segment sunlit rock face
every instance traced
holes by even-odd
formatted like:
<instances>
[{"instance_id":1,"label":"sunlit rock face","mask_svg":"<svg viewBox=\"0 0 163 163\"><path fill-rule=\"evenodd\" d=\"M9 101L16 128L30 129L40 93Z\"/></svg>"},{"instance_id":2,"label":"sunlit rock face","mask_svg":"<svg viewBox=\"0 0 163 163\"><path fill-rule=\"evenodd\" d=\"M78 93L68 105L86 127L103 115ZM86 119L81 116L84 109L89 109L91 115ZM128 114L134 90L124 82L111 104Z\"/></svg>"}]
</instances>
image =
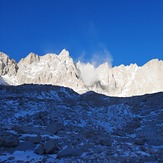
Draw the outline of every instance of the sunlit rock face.
<instances>
[{"instance_id":1,"label":"sunlit rock face","mask_svg":"<svg viewBox=\"0 0 163 163\"><path fill-rule=\"evenodd\" d=\"M163 84L160 83L163 83L163 61L159 61L158 59L153 59L141 67L136 66L136 65L129 68L127 68L127 69L124 74L125 74L128 81L124 84L124 86L122 90L122 94L126 96L139 95L145 94L148 93L152 93L156 92L163 91ZM120 80L123 81L124 81L125 77Z\"/></svg>"},{"instance_id":2,"label":"sunlit rock face","mask_svg":"<svg viewBox=\"0 0 163 163\"><path fill-rule=\"evenodd\" d=\"M13 59L9 58L9 56L2 52L0 52L0 76L6 75L6 74L10 76L15 75L16 75L17 71L18 68L16 63Z\"/></svg>"},{"instance_id":3,"label":"sunlit rock face","mask_svg":"<svg viewBox=\"0 0 163 163\"><path fill-rule=\"evenodd\" d=\"M92 81L94 78L94 82L91 81L89 86L87 82L88 87L88 89L100 93L113 96L125 96L142 95L147 93L151 93L163 91L163 61L157 59L153 59L141 67L137 66L137 64L131 64L128 66L121 65L116 67L111 68L107 63L103 64L91 71L90 70L90 67L85 70L84 71L84 72L90 71L90 75L91 76L92 74ZM83 66L79 61L77 64L78 69L82 72L83 70ZM86 75L81 75L81 80L83 77L85 81L89 75L88 74ZM87 64L84 68L89 66Z\"/></svg>"},{"instance_id":4,"label":"sunlit rock face","mask_svg":"<svg viewBox=\"0 0 163 163\"><path fill-rule=\"evenodd\" d=\"M89 63L86 64L81 62L74 63L67 50L63 49L58 56L56 53L50 53L40 56L32 52L26 57L21 59L18 64L12 59L11 59L5 54L1 52L0 55L0 73L2 84L7 83L11 85L32 84L49 84L63 86L71 88L75 91L79 93L84 93L88 91L93 91L107 95L114 96L125 96L142 95L148 93L160 92L163 91L163 61L156 59L151 60L141 67L137 66L137 64L130 64L129 66L119 65L121 66L112 67L106 62L102 64L97 67Z\"/></svg>"},{"instance_id":5,"label":"sunlit rock face","mask_svg":"<svg viewBox=\"0 0 163 163\"><path fill-rule=\"evenodd\" d=\"M78 71L72 59L69 55L69 52L63 49L59 55L53 54L55 53L50 53L43 56L39 56L33 53L30 53L27 57L23 59L18 63L19 69L17 75L17 79L19 84L29 83L38 84L48 84L64 86L72 88L77 91L84 89L85 89L84 84L80 79Z\"/></svg>"}]
</instances>

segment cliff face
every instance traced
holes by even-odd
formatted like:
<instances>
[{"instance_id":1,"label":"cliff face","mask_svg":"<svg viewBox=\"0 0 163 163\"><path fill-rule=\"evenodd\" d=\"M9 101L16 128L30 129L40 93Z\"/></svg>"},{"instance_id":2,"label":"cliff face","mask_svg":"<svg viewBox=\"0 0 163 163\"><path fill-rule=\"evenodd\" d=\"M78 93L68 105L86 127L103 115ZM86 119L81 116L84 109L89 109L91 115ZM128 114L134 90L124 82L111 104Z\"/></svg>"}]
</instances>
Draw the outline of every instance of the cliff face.
<instances>
[{"instance_id":1,"label":"cliff face","mask_svg":"<svg viewBox=\"0 0 163 163\"><path fill-rule=\"evenodd\" d=\"M2 52L0 52L0 76L6 75L6 74L10 76L15 75L16 75L18 67L17 66L16 62L4 53Z\"/></svg>"},{"instance_id":2,"label":"cliff face","mask_svg":"<svg viewBox=\"0 0 163 163\"><path fill-rule=\"evenodd\" d=\"M163 62L156 59L151 60L141 67L137 66L136 64L132 64L128 66L121 65L116 67L111 68L106 62L102 64L96 68L90 64L84 64L80 62L75 64L72 58L70 57L69 52L64 49L59 55L53 53L49 53L43 56L39 56L35 53L31 53L25 58L21 59L18 65L14 60L9 58L6 54L0 52L0 73L2 84L6 82L13 85L28 84L49 84L63 86L71 88L79 93L83 93L89 91L93 91L104 94L114 96L128 96L139 95L163 91Z\"/></svg>"},{"instance_id":3,"label":"cliff face","mask_svg":"<svg viewBox=\"0 0 163 163\"><path fill-rule=\"evenodd\" d=\"M123 88L123 89L122 93L125 95L130 95L128 96L135 95L139 95L148 93L152 93L156 92L163 91L163 61L159 61L158 59L154 59L150 61L143 66L141 67L135 67L132 72L131 70L129 77L130 75L130 81L129 79L127 83Z\"/></svg>"},{"instance_id":4,"label":"cliff face","mask_svg":"<svg viewBox=\"0 0 163 163\"><path fill-rule=\"evenodd\" d=\"M142 95L147 93L151 93L163 91L163 61L159 61L158 59L153 59L141 67L140 67L135 64L131 64L128 66L121 65L116 67L111 68L105 63L101 65L93 71L96 75L96 82L95 82L87 89L97 92L108 95L115 96L125 96ZM77 63L78 67L80 71L84 71L82 69L81 63Z\"/></svg>"},{"instance_id":5,"label":"cliff face","mask_svg":"<svg viewBox=\"0 0 163 163\"><path fill-rule=\"evenodd\" d=\"M54 54L47 54L43 56L39 56L33 53L30 53L27 57L23 59L18 63L19 69L17 75L17 79L19 84L29 83L38 84L48 84L64 86L72 88L77 91L83 89L85 89L84 84L80 79L78 71L72 59L69 55L69 52L65 50L61 50L63 51L58 55Z\"/></svg>"}]
</instances>

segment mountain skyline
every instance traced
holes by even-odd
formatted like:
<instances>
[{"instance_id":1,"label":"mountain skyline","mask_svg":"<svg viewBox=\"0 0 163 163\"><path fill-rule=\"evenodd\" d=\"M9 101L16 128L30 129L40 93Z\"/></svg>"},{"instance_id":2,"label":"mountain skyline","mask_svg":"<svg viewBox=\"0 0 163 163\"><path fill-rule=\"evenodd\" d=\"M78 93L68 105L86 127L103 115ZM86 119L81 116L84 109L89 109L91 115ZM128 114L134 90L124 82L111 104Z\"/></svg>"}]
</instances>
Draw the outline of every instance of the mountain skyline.
<instances>
[{"instance_id":1,"label":"mountain skyline","mask_svg":"<svg viewBox=\"0 0 163 163\"><path fill-rule=\"evenodd\" d=\"M111 96L118 96L125 97L137 95L142 95L148 93L152 93L159 92L163 91L163 80L162 76L163 68L163 61L156 59L151 60L142 66L138 66L137 64L131 64L127 66L122 65L113 67L107 62L101 64L97 67L90 63L85 63L79 62L75 63L73 59L67 50L63 49L58 55L54 53L48 53L44 56L40 56L34 53L30 53L29 55L22 59L17 63L12 59L4 53L0 53L0 68L1 84L17 85L28 84L47 84L68 87L81 94L90 91L95 91L95 92Z\"/></svg>"},{"instance_id":2,"label":"mountain skyline","mask_svg":"<svg viewBox=\"0 0 163 163\"><path fill-rule=\"evenodd\" d=\"M4 52L5 51L0 51L0 53L7 55L10 59L12 59L17 63L18 63L23 59L27 57L32 54L36 55L40 57L42 57L46 55L56 55L58 56L62 51L66 51L70 54L69 55L73 60L73 62L77 64L79 62L85 64L90 64L96 68L100 65L106 63L108 64L110 68L117 67L122 65L126 66L130 66L131 64L135 64L140 67L144 65L148 62L152 60L156 60L155 59L162 61L163 59L155 58L151 58L151 59L146 61L144 64L140 65L139 64L135 62L131 62L127 64L123 63L119 63L118 65L114 65L112 64L113 60L111 54L109 57L109 54L107 58L106 54L104 59L99 58L101 57L96 55L95 55L91 58L89 59L91 60L86 61L82 56L77 59L73 58L73 56L69 50L65 48L62 49L58 52L49 52L41 54L37 53L34 51L30 51L29 53L25 54L22 55L25 57L21 57L18 61L16 58L12 57L13 56L9 54Z\"/></svg>"}]
</instances>

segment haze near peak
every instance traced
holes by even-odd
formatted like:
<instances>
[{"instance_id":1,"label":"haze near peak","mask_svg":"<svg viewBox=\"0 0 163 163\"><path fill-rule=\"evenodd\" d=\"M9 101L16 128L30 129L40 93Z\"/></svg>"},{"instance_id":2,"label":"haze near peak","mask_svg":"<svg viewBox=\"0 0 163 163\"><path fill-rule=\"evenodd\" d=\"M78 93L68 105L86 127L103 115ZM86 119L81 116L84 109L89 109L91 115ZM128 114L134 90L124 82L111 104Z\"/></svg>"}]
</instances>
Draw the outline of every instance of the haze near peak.
<instances>
[{"instance_id":1,"label":"haze near peak","mask_svg":"<svg viewBox=\"0 0 163 163\"><path fill-rule=\"evenodd\" d=\"M86 86L89 86L87 87L94 85L96 83L101 82L101 73L103 73L105 71L106 74L110 74L108 73L107 73L112 66L112 62L113 60L111 55L109 51L105 48L99 50L94 52L89 62L85 62L83 61L84 55L81 57L80 57L78 62L77 63L77 67L80 71L81 75L80 73L82 79ZM107 75L106 75L107 77L109 76Z\"/></svg>"}]
</instances>

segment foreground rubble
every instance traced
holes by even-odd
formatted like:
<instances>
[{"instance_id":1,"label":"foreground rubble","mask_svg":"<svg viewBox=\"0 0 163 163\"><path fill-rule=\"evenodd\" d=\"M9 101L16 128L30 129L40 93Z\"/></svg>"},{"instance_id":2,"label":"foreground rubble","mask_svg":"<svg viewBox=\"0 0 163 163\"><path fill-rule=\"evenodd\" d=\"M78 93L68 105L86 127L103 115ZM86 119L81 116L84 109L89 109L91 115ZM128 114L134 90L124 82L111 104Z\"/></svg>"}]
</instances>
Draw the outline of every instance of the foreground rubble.
<instances>
[{"instance_id":1,"label":"foreground rubble","mask_svg":"<svg viewBox=\"0 0 163 163\"><path fill-rule=\"evenodd\" d=\"M10 86L0 86L0 162L105 162L163 162L163 100L163 93L159 93L141 96L126 98L109 97L92 92L90 92L80 95L68 88L46 85L24 85L16 87Z\"/></svg>"}]
</instances>

